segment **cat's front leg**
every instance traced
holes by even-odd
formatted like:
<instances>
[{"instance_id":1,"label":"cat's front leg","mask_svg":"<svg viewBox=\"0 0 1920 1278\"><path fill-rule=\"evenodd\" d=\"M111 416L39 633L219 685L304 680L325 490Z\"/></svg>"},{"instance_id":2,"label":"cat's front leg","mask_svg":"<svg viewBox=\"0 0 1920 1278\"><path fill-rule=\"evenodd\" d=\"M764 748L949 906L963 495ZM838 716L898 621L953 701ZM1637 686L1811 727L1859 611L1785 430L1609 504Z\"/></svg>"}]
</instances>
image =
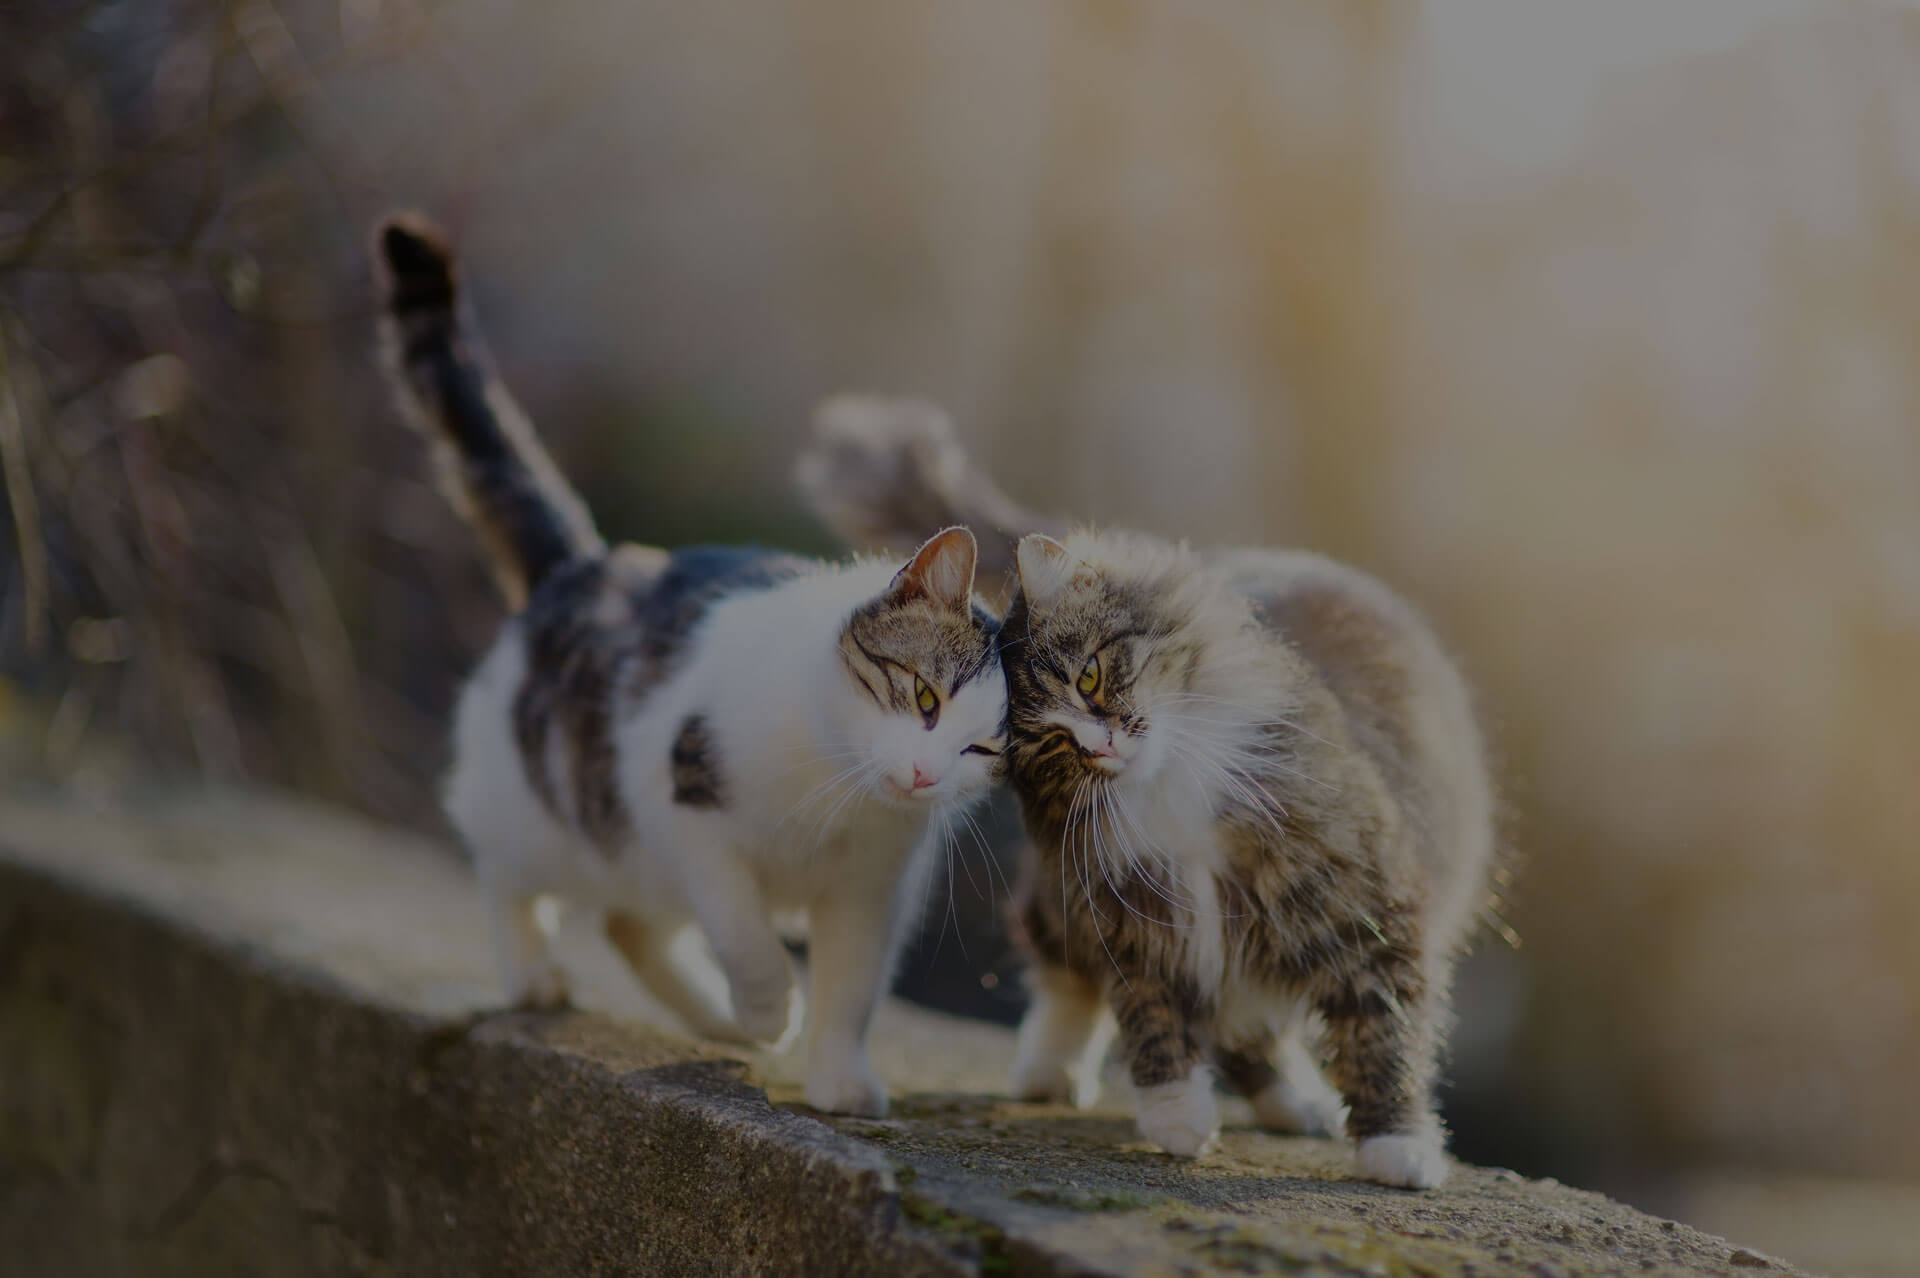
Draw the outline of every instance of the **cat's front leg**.
<instances>
[{"instance_id":1,"label":"cat's front leg","mask_svg":"<svg viewBox=\"0 0 1920 1278\"><path fill-rule=\"evenodd\" d=\"M1029 976L1032 1000L1020 1025L1015 1057L1009 1076L1010 1091L1018 1099L1070 1101L1082 1109L1092 1106L1099 1093L1101 995L1095 984L1066 968L1042 962L1035 962Z\"/></svg>"},{"instance_id":2,"label":"cat's front leg","mask_svg":"<svg viewBox=\"0 0 1920 1278\"><path fill-rule=\"evenodd\" d=\"M890 867L861 866L818 895L809 908L810 1007L805 1091L809 1104L820 1110L879 1118L888 1111L888 1094L871 1067L866 1043L874 1006L890 984L893 961L904 938L904 901L919 901L927 857L919 855L902 881Z\"/></svg>"},{"instance_id":3,"label":"cat's front leg","mask_svg":"<svg viewBox=\"0 0 1920 1278\"><path fill-rule=\"evenodd\" d=\"M693 855L691 839L681 875L683 890L727 978L735 1020L747 1038L772 1044L784 1038L791 1027L794 1011L792 966L782 942L773 928L759 883L743 860L726 847L706 847Z\"/></svg>"},{"instance_id":4,"label":"cat's front leg","mask_svg":"<svg viewBox=\"0 0 1920 1278\"><path fill-rule=\"evenodd\" d=\"M604 936L627 963L637 981L698 1036L717 1040L748 1042L740 1028L682 971L671 952L673 929L659 927L630 910L608 909L603 924Z\"/></svg>"},{"instance_id":5,"label":"cat's front leg","mask_svg":"<svg viewBox=\"0 0 1920 1278\"><path fill-rule=\"evenodd\" d=\"M1444 1132L1432 1108L1431 1094L1436 1065L1436 1011L1429 1003L1419 969L1409 956L1377 961L1318 999L1331 1052L1329 1072L1348 1104L1348 1131L1357 1144L1358 1169L1368 1179L1406 1189L1438 1188L1447 1175Z\"/></svg>"},{"instance_id":6,"label":"cat's front leg","mask_svg":"<svg viewBox=\"0 0 1920 1278\"><path fill-rule=\"evenodd\" d=\"M1112 993L1120 1037L1136 1092L1138 1108L1137 1122L1142 1135L1168 1152L1185 1157L1198 1156L1212 1144L1219 1130L1218 1107L1213 1095L1211 1071L1207 1068L1193 1027L1205 1019L1205 1011L1193 991L1177 988L1174 983L1135 975Z\"/></svg>"}]
</instances>

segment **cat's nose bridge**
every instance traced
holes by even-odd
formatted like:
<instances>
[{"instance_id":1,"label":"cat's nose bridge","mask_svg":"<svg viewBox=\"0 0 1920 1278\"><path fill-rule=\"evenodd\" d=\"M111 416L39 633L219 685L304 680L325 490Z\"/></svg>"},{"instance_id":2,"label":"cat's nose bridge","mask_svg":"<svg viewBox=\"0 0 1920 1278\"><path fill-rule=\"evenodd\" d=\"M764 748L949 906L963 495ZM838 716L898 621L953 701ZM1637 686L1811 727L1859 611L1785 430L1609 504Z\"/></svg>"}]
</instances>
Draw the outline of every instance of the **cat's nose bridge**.
<instances>
[{"instance_id":1,"label":"cat's nose bridge","mask_svg":"<svg viewBox=\"0 0 1920 1278\"><path fill-rule=\"evenodd\" d=\"M1095 757L1114 757L1118 754L1110 724L1102 721L1086 721L1076 727L1076 737L1084 752Z\"/></svg>"}]
</instances>

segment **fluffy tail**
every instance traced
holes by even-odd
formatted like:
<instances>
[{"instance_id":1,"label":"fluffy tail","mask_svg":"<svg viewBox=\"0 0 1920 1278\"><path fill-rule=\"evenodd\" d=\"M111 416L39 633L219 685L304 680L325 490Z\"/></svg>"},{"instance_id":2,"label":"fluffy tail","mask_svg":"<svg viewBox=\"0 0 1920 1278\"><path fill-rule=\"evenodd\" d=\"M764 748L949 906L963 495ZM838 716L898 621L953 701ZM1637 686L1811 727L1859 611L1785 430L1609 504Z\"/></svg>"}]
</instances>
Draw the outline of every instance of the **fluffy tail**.
<instances>
[{"instance_id":1,"label":"fluffy tail","mask_svg":"<svg viewBox=\"0 0 1920 1278\"><path fill-rule=\"evenodd\" d=\"M981 593L1005 603L1017 539L1030 531L1064 535L1065 522L1028 511L1003 493L988 477L974 469L956 440L945 412L927 401L843 394L824 401L815 412L813 439L797 463L796 479L813 512L850 546L910 553L940 529L961 524L974 530L979 544L977 578Z\"/></svg>"},{"instance_id":2,"label":"fluffy tail","mask_svg":"<svg viewBox=\"0 0 1920 1278\"><path fill-rule=\"evenodd\" d=\"M540 445L530 422L495 373L460 296L455 258L440 230L420 214L398 213L383 220L375 231L376 272L382 293L382 330L389 365L411 424L434 441L441 490L479 535L508 605L517 611L544 576L571 559L600 555L606 548L585 506Z\"/></svg>"}]
</instances>

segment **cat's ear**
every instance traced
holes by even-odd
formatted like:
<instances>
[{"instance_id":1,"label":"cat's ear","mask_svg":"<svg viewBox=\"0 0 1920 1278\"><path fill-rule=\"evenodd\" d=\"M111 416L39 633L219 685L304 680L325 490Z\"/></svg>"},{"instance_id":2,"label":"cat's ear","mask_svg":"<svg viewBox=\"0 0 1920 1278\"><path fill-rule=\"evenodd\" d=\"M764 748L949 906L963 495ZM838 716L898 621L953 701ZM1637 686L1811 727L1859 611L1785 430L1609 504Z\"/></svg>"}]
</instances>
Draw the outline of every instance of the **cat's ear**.
<instances>
[{"instance_id":1,"label":"cat's ear","mask_svg":"<svg viewBox=\"0 0 1920 1278\"><path fill-rule=\"evenodd\" d=\"M894 578L888 589L887 597L899 603L922 598L955 611L966 612L970 606L977 559L977 546L974 536L967 528L956 526L936 534L917 551L913 558Z\"/></svg>"},{"instance_id":2,"label":"cat's ear","mask_svg":"<svg viewBox=\"0 0 1920 1278\"><path fill-rule=\"evenodd\" d=\"M1085 572L1084 565L1072 557L1063 544L1043 534L1031 533L1021 539L1016 549L1016 562L1021 588L1030 605L1045 606Z\"/></svg>"}]
</instances>

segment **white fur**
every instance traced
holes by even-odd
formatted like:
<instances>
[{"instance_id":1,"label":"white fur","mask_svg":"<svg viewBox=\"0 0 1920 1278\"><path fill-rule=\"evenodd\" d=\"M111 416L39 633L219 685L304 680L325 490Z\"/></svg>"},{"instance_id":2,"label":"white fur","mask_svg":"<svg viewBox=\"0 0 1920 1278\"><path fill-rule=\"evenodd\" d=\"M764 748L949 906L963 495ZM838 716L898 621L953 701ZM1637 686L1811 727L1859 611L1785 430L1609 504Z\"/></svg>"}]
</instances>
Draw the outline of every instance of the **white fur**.
<instances>
[{"instance_id":1,"label":"white fur","mask_svg":"<svg viewBox=\"0 0 1920 1278\"><path fill-rule=\"evenodd\" d=\"M1042 966L1031 972L1032 1002L1020 1025L1015 1056L1009 1075L1009 1091L1018 1099L1042 1101L1067 1101L1079 1108L1089 1108L1098 1100L1100 1067L1116 1026L1106 1013L1099 990L1069 972Z\"/></svg>"},{"instance_id":2,"label":"white fur","mask_svg":"<svg viewBox=\"0 0 1920 1278\"><path fill-rule=\"evenodd\" d=\"M818 1108L883 1114L887 1097L870 1070L865 1047L867 1021L920 905L949 817L990 785L989 758L961 752L970 744L994 742L1004 715L1004 683L991 669L944 704L931 731L917 715L884 712L849 676L837 652L840 633L852 611L885 591L898 565L870 562L824 569L716 603L688 643L688 659L615 725L619 786L632 820L632 836L613 856L579 838L547 812L529 785L512 729L511 707L526 667L520 627L510 623L460 698L455 727L456 762L445 793L448 813L472 852L494 924L501 976L515 1000L547 1004L564 997L565 984L530 910L546 894L620 909L659 933L663 944L691 921L700 924L728 979L734 1019L745 1036L771 1042L788 1031L793 1001L788 957L768 918L775 909L800 908L810 914L813 939L807 1096ZM726 793L724 807L694 808L672 802L671 745L685 718L703 715ZM564 749L548 758L556 794L568 794ZM915 769L934 783L914 790ZM936 588L955 587L951 573Z\"/></svg>"},{"instance_id":3,"label":"white fur","mask_svg":"<svg viewBox=\"0 0 1920 1278\"><path fill-rule=\"evenodd\" d=\"M1417 1131L1393 1133L1369 1138L1360 1142L1356 1154L1356 1165L1361 1177L1383 1184L1410 1189L1434 1189L1443 1184L1449 1171L1441 1133L1436 1128Z\"/></svg>"},{"instance_id":4,"label":"white fur","mask_svg":"<svg viewBox=\"0 0 1920 1278\"><path fill-rule=\"evenodd\" d=\"M1184 1080L1137 1089L1138 1125L1142 1135L1168 1152L1183 1157L1198 1157L1214 1143L1219 1129L1218 1107L1213 1094L1211 1072L1199 1066Z\"/></svg>"},{"instance_id":5,"label":"white fur","mask_svg":"<svg viewBox=\"0 0 1920 1278\"><path fill-rule=\"evenodd\" d=\"M1343 1100L1322 1075L1312 1047L1318 1025L1307 1004L1294 995L1280 994L1253 982L1239 981L1224 989L1218 1028L1220 1041L1237 1044L1265 1039L1272 1042L1271 1061L1276 1077L1268 1086L1249 1098L1260 1126L1286 1134L1332 1136L1343 1132L1347 1112Z\"/></svg>"},{"instance_id":6,"label":"white fur","mask_svg":"<svg viewBox=\"0 0 1920 1278\"><path fill-rule=\"evenodd\" d=\"M1279 1031L1273 1062L1277 1077L1250 1100L1259 1124L1270 1130L1296 1135L1337 1136L1344 1131L1348 1109L1340 1095L1325 1079L1307 1047L1305 1022L1303 1017L1299 1023Z\"/></svg>"}]
</instances>

